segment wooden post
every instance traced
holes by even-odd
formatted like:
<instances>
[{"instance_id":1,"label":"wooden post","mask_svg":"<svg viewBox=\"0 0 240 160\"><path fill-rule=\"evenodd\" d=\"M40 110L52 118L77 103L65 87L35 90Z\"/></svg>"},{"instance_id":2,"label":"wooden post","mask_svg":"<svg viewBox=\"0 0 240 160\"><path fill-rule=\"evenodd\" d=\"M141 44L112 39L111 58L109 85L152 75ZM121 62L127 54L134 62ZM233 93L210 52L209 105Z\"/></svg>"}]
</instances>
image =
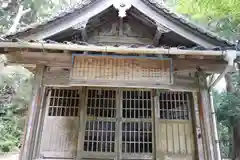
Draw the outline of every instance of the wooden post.
<instances>
[{"instance_id":1,"label":"wooden post","mask_svg":"<svg viewBox=\"0 0 240 160\"><path fill-rule=\"evenodd\" d=\"M158 124L159 122L160 117L159 112L160 114L159 107L160 109L159 92L156 90L155 89L153 93L154 99L154 111L153 109L154 115L153 113L154 117L154 134L153 134L155 137L154 146L155 144L155 156L156 160L159 160L163 158L164 156L163 152L160 149L158 142L160 142L160 138L159 135L160 129Z\"/></svg>"},{"instance_id":2,"label":"wooden post","mask_svg":"<svg viewBox=\"0 0 240 160\"><path fill-rule=\"evenodd\" d=\"M214 153L213 143L214 143L213 139L213 135L211 127L211 122L212 124L211 117L211 108L209 96L209 91L207 87L206 77L202 72L198 72L198 76L199 90L199 100L200 118L200 123L202 123L202 131L204 132L203 136L204 140L203 142L205 143L204 145L208 160L215 160Z\"/></svg>"},{"instance_id":3,"label":"wooden post","mask_svg":"<svg viewBox=\"0 0 240 160\"><path fill-rule=\"evenodd\" d=\"M39 154L41 142L42 133L43 129L44 118L45 118L46 107L45 108L46 104L47 94L49 93L49 89L44 87L41 90L41 96L40 100L42 101L39 102L40 106L37 106L39 109L37 114L36 115L37 122L36 123L36 132L35 136L36 136L33 146L34 145L33 157L36 158L38 158L40 155Z\"/></svg>"},{"instance_id":4,"label":"wooden post","mask_svg":"<svg viewBox=\"0 0 240 160\"><path fill-rule=\"evenodd\" d=\"M80 159L82 158L81 155L84 150L83 146L84 146L85 127L86 123L87 115L86 117L87 110L86 112L87 108L86 110L87 104L87 89L86 87L82 87L80 91L81 91L80 101L79 105L80 103L80 113L79 124L78 141L77 152L76 159Z\"/></svg>"},{"instance_id":5,"label":"wooden post","mask_svg":"<svg viewBox=\"0 0 240 160\"><path fill-rule=\"evenodd\" d=\"M193 92L193 96L194 108L194 114L193 118L194 116L195 128L195 136L196 136L195 140L197 149L197 154L196 152L198 159L199 160L205 160L206 158L206 156L204 152L203 142L202 131L200 121L200 112L198 102L198 96L197 92Z\"/></svg>"},{"instance_id":6,"label":"wooden post","mask_svg":"<svg viewBox=\"0 0 240 160\"><path fill-rule=\"evenodd\" d=\"M37 66L36 64L35 78L34 80L32 102L30 103L28 115L28 120L26 126L26 131L24 139L24 144L22 149L22 153L19 158L21 159L19 160L32 160L33 158L34 145L36 132L38 116L37 114L40 109L40 107L39 107L41 104L40 99L42 84L43 74L45 69L44 65L40 64L38 64Z\"/></svg>"},{"instance_id":7,"label":"wooden post","mask_svg":"<svg viewBox=\"0 0 240 160\"><path fill-rule=\"evenodd\" d=\"M122 143L120 143L122 139L122 124L123 124L121 119L122 117L122 110L123 106L122 101L122 90L119 89L121 88L118 88L116 94L116 106L118 106L116 111L117 111L117 117L116 115L117 120L116 122L117 126L116 135L115 142L116 142L115 144L116 152L118 152L117 155L117 159L122 159L123 154L122 151Z\"/></svg>"}]
</instances>

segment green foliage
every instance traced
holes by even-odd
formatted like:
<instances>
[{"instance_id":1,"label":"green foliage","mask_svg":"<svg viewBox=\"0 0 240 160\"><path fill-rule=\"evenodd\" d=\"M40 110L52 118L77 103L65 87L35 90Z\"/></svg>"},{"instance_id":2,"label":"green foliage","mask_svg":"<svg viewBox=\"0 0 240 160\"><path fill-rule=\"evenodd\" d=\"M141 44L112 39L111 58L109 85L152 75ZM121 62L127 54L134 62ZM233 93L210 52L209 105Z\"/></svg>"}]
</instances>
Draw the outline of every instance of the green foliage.
<instances>
[{"instance_id":1,"label":"green foliage","mask_svg":"<svg viewBox=\"0 0 240 160\"><path fill-rule=\"evenodd\" d=\"M62 6L66 5L70 5L68 0L8 0L0 4L0 34L2 33L6 33L8 29L12 26L14 19L18 12L19 8L20 4L21 5L26 9L31 9L31 11L26 14L27 15L22 16L18 26L17 28L20 28L25 27L32 23L40 22L45 20L53 14L55 13L62 8L65 8Z\"/></svg>"},{"instance_id":2,"label":"green foliage","mask_svg":"<svg viewBox=\"0 0 240 160\"><path fill-rule=\"evenodd\" d=\"M14 150L19 147L20 143L21 136L23 131L23 127L20 120L23 112L26 110L26 106L30 100L31 90L31 86L32 74L27 70L22 67L12 66L8 66L3 68L2 72L0 72L0 152L8 152Z\"/></svg>"},{"instance_id":3,"label":"green foliage","mask_svg":"<svg viewBox=\"0 0 240 160\"><path fill-rule=\"evenodd\" d=\"M235 40L238 38L238 34L240 34L240 10L239 12L240 1L238 0L169 0L167 4L173 7L180 13L186 16L200 24L205 24L205 26L218 34L227 38L231 40Z\"/></svg>"},{"instance_id":4,"label":"green foliage","mask_svg":"<svg viewBox=\"0 0 240 160\"><path fill-rule=\"evenodd\" d=\"M240 97L239 99L240 91L240 73L236 73L232 75L232 79L233 81L232 83L235 89L235 93L231 93L225 92L219 93L216 91L213 92L213 96L214 104L216 108L216 113L217 117L218 125L219 136L221 141L220 145L221 149L221 153L223 157L229 157L232 153L232 140L234 139L232 131L234 124L240 120Z\"/></svg>"},{"instance_id":5,"label":"green foliage","mask_svg":"<svg viewBox=\"0 0 240 160\"><path fill-rule=\"evenodd\" d=\"M226 92L221 93L218 99L215 104L216 104L217 108L217 113L218 117L217 117L220 122L226 125L230 125L229 124L233 125L234 122L240 120L240 97L239 99L240 91L240 74L238 73L236 73L232 75L233 82L232 83L235 89L235 91L234 93L230 93Z\"/></svg>"}]
</instances>

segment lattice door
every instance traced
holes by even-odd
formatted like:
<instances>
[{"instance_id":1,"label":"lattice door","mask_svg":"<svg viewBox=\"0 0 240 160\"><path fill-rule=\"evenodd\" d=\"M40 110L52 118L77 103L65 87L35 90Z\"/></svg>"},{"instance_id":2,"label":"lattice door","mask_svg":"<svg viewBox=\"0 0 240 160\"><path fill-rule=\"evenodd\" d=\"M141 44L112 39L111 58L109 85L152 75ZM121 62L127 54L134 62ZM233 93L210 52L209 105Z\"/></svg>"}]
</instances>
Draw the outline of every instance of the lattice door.
<instances>
[{"instance_id":1,"label":"lattice door","mask_svg":"<svg viewBox=\"0 0 240 160\"><path fill-rule=\"evenodd\" d=\"M152 110L152 98L151 91L131 89L127 90L123 89L112 89L100 88L98 89L88 89L87 98L87 117L83 147L84 153L82 153L82 158L91 158L116 159L153 159L153 141Z\"/></svg>"},{"instance_id":2,"label":"lattice door","mask_svg":"<svg viewBox=\"0 0 240 160\"><path fill-rule=\"evenodd\" d=\"M40 154L42 158L60 159L69 159L76 158L77 142L78 131L79 125L80 103L80 94L78 89L57 88L59 89L51 89L48 96L47 105L47 109L45 117L44 125L40 150Z\"/></svg>"},{"instance_id":3,"label":"lattice door","mask_svg":"<svg viewBox=\"0 0 240 160\"><path fill-rule=\"evenodd\" d=\"M152 96L151 91L141 90L134 90L128 89L130 90L123 90L121 96L122 110L121 115L122 119L121 126L121 143L120 141L121 154L120 159L152 159L153 157L153 129L152 118L153 114L152 109Z\"/></svg>"},{"instance_id":4,"label":"lattice door","mask_svg":"<svg viewBox=\"0 0 240 160\"><path fill-rule=\"evenodd\" d=\"M117 156L116 151L116 120L117 122L116 115L116 90L103 88L95 89L88 88L87 93L87 118L85 126L85 133L83 147L84 153L81 155L84 157L93 158L100 157L108 159L113 159Z\"/></svg>"},{"instance_id":5,"label":"lattice door","mask_svg":"<svg viewBox=\"0 0 240 160\"><path fill-rule=\"evenodd\" d=\"M155 103L159 105L155 107L156 109L156 122L155 120L156 128L156 137L157 159L160 160L164 158L167 158L175 160L183 159L190 160L194 159L194 140L192 124L191 113L191 93L185 92L161 92L159 96L158 96Z\"/></svg>"}]
</instances>

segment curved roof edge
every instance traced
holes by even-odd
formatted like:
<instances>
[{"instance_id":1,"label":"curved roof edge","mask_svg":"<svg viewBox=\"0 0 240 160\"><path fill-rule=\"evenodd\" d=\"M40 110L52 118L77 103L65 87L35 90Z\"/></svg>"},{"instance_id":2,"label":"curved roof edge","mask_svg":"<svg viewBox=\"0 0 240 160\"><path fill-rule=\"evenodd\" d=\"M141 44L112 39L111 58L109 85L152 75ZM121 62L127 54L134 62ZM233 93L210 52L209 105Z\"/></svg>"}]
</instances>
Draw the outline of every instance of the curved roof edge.
<instances>
[{"instance_id":1,"label":"curved roof edge","mask_svg":"<svg viewBox=\"0 0 240 160\"><path fill-rule=\"evenodd\" d=\"M160 4L155 0L140 0L143 2L154 10L158 13L177 24L183 28L196 35L204 39L210 43L216 45L214 46L229 47L234 47L235 45L234 43L217 35L185 18L185 17L179 15L172 11L164 5ZM42 29L43 27L48 25L53 22L55 22L65 17L70 16L82 10L87 7L91 7L91 3L92 4L98 0L85 0L87 1L83 1L83 3L77 4L73 7L64 9L55 15L54 15L47 20L42 22L34 23L25 28L23 28L16 32L8 35L3 35L3 37L11 39L12 38L23 38Z\"/></svg>"}]
</instances>

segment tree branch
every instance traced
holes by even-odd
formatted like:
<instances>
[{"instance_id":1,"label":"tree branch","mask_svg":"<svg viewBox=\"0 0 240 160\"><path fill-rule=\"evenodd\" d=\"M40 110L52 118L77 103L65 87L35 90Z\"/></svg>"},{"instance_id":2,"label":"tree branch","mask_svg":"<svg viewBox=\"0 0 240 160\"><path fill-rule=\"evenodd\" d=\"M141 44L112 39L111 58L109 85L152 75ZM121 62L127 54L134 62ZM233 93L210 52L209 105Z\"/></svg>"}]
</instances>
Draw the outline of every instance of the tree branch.
<instances>
[{"instance_id":1,"label":"tree branch","mask_svg":"<svg viewBox=\"0 0 240 160\"><path fill-rule=\"evenodd\" d=\"M16 31L22 17L22 16L31 11L31 9L29 8L25 10L23 9L23 5L20 5L18 11L18 12L13 22L13 24L9 30L8 30L7 34L10 34Z\"/></svg>"}]
</instances>

